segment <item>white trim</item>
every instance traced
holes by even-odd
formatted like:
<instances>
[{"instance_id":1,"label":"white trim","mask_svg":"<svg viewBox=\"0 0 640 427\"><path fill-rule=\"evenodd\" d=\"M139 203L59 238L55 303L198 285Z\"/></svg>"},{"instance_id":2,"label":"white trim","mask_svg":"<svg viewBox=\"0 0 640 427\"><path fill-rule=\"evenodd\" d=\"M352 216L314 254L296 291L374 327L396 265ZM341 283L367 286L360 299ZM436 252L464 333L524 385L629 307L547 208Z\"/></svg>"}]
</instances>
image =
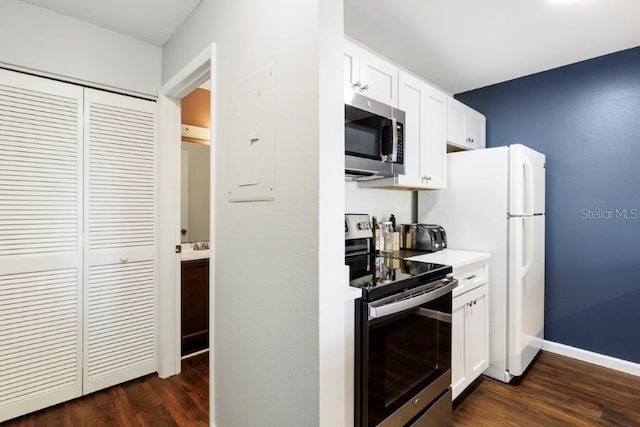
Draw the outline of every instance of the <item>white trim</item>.
<instances>
[{"instance_id":1,"label":"white trim","mask_svg":"<svg viewBox=\"0 0 640 427\"><path fill-rule=\"evenodd\" d=\"M197 139L207 143L208 145L210 138L210 129L186 124L181 124L181 136L184 138L188 138Z\"/></svg>"},{"instance_id":2,"label":"white trim","mask_svg":"<svg viewBox=\"0 0 640 427\"><path fill-rule=\"evenodd\" d=\"M549 352L565 356L603 367L626 373L640 377L640 364L624 360L601 354L573 347L563 344L550 341L544 340L542 349Z\"/></svg>"},{"instance_id":3,"label":"white trim","mask_svg":"<svg viewBox=\"0 0 640 427\"><path fill-rule=\"evenodd\" d=\"M202 354L207 353L211 350L208 348L201 350L181 357L181 360L185 360Z\"/></svg>"},{"instance_id":4,"label":"white trim","mask_svg":"<svg viewBox=\"0 0 640 427\"><path fill-rule=\"evenodd\" d=\"M16 65L7 63L0 61L0 68L28 74L53 80L67 83L88 88L97 89L145 99L154 101L158 98L150 94L128 90L94 82L53 73Z\"/></svg>"},{"instance_id":5,"label":"white trim","mask_svg":"<svg viewBox=\"0 0 640 427\"><path fill-rule=\"evenodd\" d=\"M203 83L210 79L212 88L211 105L211 140L210 159L213 172L211 176L210 219L210 245L212 252L215 248L216 154L216 104L214 95L217 81L216 64L216 46L214 42L202 52L166 83L160 90L158 100L160 143L160 178L158 182L161 196L160 207L159 258L160 262L158 326L158 374L162 379L180 373L181 366L180 312L181 308L180 287L180 254L175 254L175 246L180 244L180 155L181 143L180 100ZM209 296L209 340L212 347L215 342L214 326L215 256L210 259ZM214 355L212 351L209 358L210 400L210 419L212 423L215 418L214 393Z\"/></svg>"},{"instance_id":6,"label":"white trim","mask_svg":"<svg viewBox=\"0 0 640 427\"><path fill-rule=\"evenodd\" d=\"M159 299L158 372L161 379L180 373L180 268L180 256L175 254L175 246L180 244L179 223L180 216L179 212L180 202L179 195L181 127L180 120L180 99L210 78L212 59L215 53L215 46L213 43L167 82L160 90L158 99L160 139L160 174L159 185L161 189L160 242L160 266ZM209 288L213 290L212 274ZM216 80L211 75L212 86ZM211 202L216 199L212 193ZM211 150L213 160L214 150ZM212 192L216 189L212 186Z\"/></svg>"},{"instance_id":7,"label":"white trim","mask_svg":"<svg viewBox=\"0 0 640 427\"><path fill-rule=\"evenodd\" d=\"M212 43L211 46L203 51L181 70L164 84L159 91L167 97L175 100L179 100L208 80L211 74L212 64L215 52L215 43ZM213 78L210 85L214 87L213 82Z\"/></svg>"},{"instance_id":8,"label":"white trim","mask_svg":"<svg viewBox=\"0 0 640 427\"><path fill-rule=\"evenodd\" d=\"M210 176L210 242L209 244L212 255L209 260L209 344L210 348L215 348L215 330L214 326L215 322L214 310L215 306L215 292L216 252L213 251L217 248L216 229L216 220L217 182L216 178L218 170L217 165L217 145L216 141L217 133L217 74L217 65L216 46L213 42L210 48L209 75L211 92L210 93L210 167L211 171ZM211 351L209 355L209 416L210 424L215 427L215 356L215 352Z\"/></svg>"},{"instance_id":9,"label":"white trim","mask_svg":"<svg viewBox=\"0 0 640 427\"><path fill-rule=\"evenodd\" d=\"M158 99L159 146L158 167L159 172L158 187L160 211L159 217L158 256L159 263L158 274L158 341L157 346L158 374L162 379L180 373L180 357L176 357L174 349L180 334L180 327L176 328L175 319L179 314L180 301L179 294L176 302L175 287L176 273L175 250L171 247L179 243L173 225L179 218L179 204L175 206L174 198L179 194L180 170L179 162L180 156L176 156L172 149L172 138L180 138L180 128L179 123L175 123L170 119L180 114L180 108L177 102L168 98L161 92Z\"/></svg>"}]
</instances>

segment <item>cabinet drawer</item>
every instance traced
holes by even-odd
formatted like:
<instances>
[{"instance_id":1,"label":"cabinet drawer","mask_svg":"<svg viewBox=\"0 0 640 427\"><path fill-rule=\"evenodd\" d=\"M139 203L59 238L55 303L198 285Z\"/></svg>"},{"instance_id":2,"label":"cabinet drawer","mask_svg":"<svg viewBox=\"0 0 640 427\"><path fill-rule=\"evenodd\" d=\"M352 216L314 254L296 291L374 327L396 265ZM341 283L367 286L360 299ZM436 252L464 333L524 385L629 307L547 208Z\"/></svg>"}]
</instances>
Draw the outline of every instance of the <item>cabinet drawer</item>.
<instances>
[{"instance_id":1,"label":"cabinet drawer","mask_svg":"<svg viewBox=\"0 0 640 427\"><path fill-rule=\"evenodd\" d=\"M484 284L488 283L488 263L482 263L481 265L476 264L453 274L453 277L458 280L458 286L453 292L453 297L463 294Z\"/></svg>"}]
</instances>

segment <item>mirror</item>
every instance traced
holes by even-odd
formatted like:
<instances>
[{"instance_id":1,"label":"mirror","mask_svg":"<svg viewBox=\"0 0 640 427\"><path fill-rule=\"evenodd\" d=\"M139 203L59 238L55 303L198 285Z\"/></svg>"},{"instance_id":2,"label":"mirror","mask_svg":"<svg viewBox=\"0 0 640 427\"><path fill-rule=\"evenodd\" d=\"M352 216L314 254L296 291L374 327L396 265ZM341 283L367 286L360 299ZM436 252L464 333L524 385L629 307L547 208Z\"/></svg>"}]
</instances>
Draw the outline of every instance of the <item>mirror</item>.
<instances>
[{"instance_id":1,"label":"mirror","mask_svg":"<svg viewBox=\"0 0 640 427\"><path fill-rule=\"evenodd\" d=\"M203 85L184 97L181 102L182 116L181 177L181 242L208 242L210 237L209 227L210 207L210 150L209 139L210 117L210 91Z\"/></svg>"}]
</instances>

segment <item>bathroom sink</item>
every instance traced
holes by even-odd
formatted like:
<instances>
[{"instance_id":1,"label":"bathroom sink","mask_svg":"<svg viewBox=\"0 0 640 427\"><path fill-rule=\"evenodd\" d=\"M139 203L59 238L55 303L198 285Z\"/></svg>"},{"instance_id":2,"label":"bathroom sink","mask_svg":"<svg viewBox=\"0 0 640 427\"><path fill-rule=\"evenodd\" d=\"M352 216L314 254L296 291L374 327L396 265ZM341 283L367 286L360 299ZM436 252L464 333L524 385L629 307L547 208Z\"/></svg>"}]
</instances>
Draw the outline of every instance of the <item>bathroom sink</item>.
<instances>
[{"instance_id":1,"label":"bathroom sink","mask_svg":"<svg viewBox=\"0 0 640 427\"><path fill-rule=\"evenodd\" d=\"M204 242L189 242L181 244L181 260L184 261L189 260L206 259L210 257L209 241Z\"/></svg>"}]
</instances>

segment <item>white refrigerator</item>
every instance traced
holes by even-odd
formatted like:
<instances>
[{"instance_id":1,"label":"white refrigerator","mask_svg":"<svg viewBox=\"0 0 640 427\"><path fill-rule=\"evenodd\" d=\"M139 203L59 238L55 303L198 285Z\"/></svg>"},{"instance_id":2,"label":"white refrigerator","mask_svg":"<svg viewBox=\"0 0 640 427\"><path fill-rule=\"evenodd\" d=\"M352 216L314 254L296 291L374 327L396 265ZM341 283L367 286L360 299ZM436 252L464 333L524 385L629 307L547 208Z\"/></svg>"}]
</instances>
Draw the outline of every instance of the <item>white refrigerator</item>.
<instances>
[{"instance_id":1,"label":"white refrigerator","mask_svg":"<svg viewBox=\"0 0 640 427\"><path fill-rule=\"evenodd\" d=\"M484 374L504 382L523 374L542 346L544 334L545 202L545 156L525 146L517 145L453 153L448 154L448 185L446 190L421 192L419 196L419 222L443 225L447 235L449 248L487 252L491 252L489 278L490 314L490 365Z\"/></svg>"}]
</instances>

